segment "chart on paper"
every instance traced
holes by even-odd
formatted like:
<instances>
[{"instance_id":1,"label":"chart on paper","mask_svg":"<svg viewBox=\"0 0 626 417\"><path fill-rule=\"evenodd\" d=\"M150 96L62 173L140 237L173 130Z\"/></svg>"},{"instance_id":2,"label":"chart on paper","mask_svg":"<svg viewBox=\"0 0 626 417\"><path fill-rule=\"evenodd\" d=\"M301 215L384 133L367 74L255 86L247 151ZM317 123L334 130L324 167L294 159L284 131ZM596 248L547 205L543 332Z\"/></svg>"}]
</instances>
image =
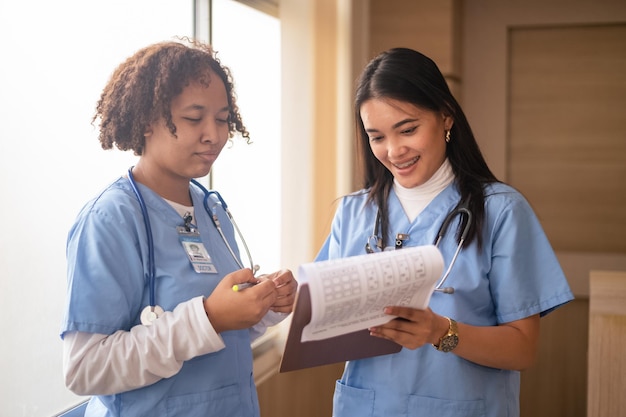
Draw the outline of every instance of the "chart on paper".
<instances>
[{"instance_id":1,"label":"chart on paper","mask_svg":"<svg viewBox=\"0 0 626 417\"><path fill-rule=\"evenodd\" d=\"M299 266L299 277L309 286L311 299L311 321L302 331L302 341L321 340L327 338L349 333L385 323L395 317L383 313L384 306L407 306L423 309L427 307L437 281L443 271L443 259L436 246L428 245L390 251L306 264Z\"/></svg>"}]
</instances>

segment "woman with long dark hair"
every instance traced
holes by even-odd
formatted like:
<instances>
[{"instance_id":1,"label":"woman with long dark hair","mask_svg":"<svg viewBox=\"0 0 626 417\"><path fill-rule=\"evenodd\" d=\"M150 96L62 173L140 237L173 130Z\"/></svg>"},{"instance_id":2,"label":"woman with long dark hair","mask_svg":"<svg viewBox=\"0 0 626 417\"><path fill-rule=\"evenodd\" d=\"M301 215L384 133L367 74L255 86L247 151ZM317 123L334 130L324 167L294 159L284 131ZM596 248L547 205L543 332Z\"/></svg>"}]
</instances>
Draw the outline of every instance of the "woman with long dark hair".
<instances>
[{"instance_id":1,"label":"woman with long dark hair","mask_svg":"<svg viewBox=\"0 0 626 417\"><path fill-rule=\"evenodd\" d=\"M433 244L448 214L460 209L438 246L443 256L446 267L456 258L450 274L434 293L426 310L395 306L385 307L385 313L395 317L386 324L369 329L372 336L391 340L404 347L399 353L347 362L343 376L336 384L333 417L373 416L378 417L409 416L519 416L520 371L531 366L536 359L541 317L573 299L568 283L538 220L525 198L512 187L498 180L487 166L464 114L435 63L421 53L405 48L395 48L382 53L368 64L359 79L355 103L357 147L363 170L363 189L342 199L327 239L316 259L322 260L359 255L369 251Z\"/></svg>"}]
</instances>

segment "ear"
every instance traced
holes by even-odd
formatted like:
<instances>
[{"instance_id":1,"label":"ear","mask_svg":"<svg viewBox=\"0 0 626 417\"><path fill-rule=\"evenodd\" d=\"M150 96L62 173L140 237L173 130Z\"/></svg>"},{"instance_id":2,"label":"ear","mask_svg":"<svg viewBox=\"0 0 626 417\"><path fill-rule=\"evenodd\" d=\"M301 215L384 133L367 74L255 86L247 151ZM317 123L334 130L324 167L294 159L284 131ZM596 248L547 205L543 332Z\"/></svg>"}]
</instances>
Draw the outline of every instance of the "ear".
<instances>
[{"instance_id":1,"label":"ear","mask_svg":"<svg viewBox=\"0 0 626 417\"><path fill-rule=\"evenodd\" d=\"M153 130L152 125L148 125L145 130L144 133L144 137L146 138L150 137L153 133Z\"/></svg>"},{"instance_id":2,"label":"ear","mask_svg":"<svg viewBox=\"0 0 626 417\"><path fill-rule=\"evenodd\" d=\"M452 117L444 114L444 129L447 131L451 130L452 127L454 123L454 121Z\"/></svg>"}]
</instances>

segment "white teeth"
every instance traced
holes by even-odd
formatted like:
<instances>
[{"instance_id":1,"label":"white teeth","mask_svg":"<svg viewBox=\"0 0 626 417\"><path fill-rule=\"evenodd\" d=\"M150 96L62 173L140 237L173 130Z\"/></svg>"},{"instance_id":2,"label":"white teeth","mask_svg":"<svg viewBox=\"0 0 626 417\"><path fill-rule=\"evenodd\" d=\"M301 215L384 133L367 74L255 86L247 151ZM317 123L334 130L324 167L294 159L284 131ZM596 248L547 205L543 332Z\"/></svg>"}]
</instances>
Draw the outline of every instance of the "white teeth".
<instances>
[{"instance_id":1,"label":"white teeth","mask_svg":"<svg viewBox=\"0 0 626 417\"><path fill-rule=\"evenodd\" d=\"M410 166L419 160L419 156L403 164L394 164L397 168L402 169Z\"/></svg>"}]
</instances>

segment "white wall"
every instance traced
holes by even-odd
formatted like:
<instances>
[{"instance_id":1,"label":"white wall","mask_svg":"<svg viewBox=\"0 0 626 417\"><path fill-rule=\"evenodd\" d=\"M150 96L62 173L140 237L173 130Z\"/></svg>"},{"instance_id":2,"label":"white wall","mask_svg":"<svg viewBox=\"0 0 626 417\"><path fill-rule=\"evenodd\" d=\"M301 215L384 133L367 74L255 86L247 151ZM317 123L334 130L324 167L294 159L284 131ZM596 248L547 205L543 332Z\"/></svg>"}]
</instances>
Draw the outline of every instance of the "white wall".
<instances>
[{"instance_id":1,"label":"white wall","mask_svg":"<svg viewBox=\"0 0 626 417\"><path fill-rule=\"evenodd\" d=\"M135 162L132 154L102 150L90 122L100 91L116 65L140 47L178 35L192 35L192 3L173 0L103 0L95 1L67 0L0 0L0 40L2 47L0 72L0 246L0 416L50 416L80 400L64 387L61 371L62 352L59 332L65 295L65 238L75 216L85 201Z\"/></svg>"}]
</instances>

